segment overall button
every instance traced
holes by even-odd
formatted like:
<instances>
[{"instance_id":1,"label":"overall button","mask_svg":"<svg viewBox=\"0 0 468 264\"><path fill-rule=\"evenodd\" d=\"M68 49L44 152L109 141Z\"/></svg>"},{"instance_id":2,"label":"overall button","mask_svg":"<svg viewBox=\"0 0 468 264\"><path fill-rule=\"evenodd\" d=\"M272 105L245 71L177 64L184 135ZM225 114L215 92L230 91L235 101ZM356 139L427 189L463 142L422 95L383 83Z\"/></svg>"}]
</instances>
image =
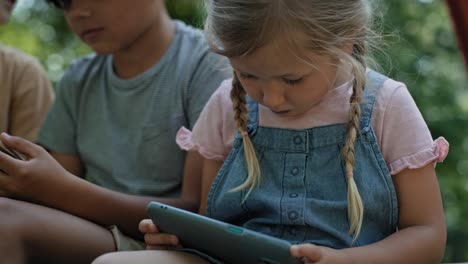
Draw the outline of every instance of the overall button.
<instances>
[{"instance_id":1,"label":"overall button","mask_svg":"<svg viewBox=\"0 0 468 264\"><path fill-rule=\"evenodd\" d=\"M302 144L303 140L301 137L302 136L297 136L299 135L295 136L293 139L293 142L297 145Z\"/></svg>"},{"instance_id":2,"label":"overall button","mask_svg":"<svg viewBox=\"0 0 468 264\"><path fill-rule=\"evenodd\" d=\"M291 198L297 198L299 195L296 193L290 193L289 196Z\"/></svg>"},{"instance_id":3,"label":"overall button","mask_svg":"<svg viewBox=\"0 0 468 264\"><path fill-rule=\"evenodd\" d=\"M297 211L289 211L288 213L288 217L290 220L294 220L298 219L299 215Z\"/></svg>"},{"instance_id":4,"label":"overall button","mask_svg":"<svg viewBox=\"0 0 468 264\"><path fill-rule=\"evenodd\" d=\"M293 175L297 175L299 172L299 171L298 167L294 167L291 171L292 176Z\"/></svg>"},{"instance_id":5,"label":"overall button","mask_svg":"<svg viewBox=\"0 0 468 264\"><path fill-rule=\"evenodd\" d=\"M288 229L288 233L291 235L296 236L297 234L298 233L296 228L293 227Z\"/></svg>"}]
</instances>

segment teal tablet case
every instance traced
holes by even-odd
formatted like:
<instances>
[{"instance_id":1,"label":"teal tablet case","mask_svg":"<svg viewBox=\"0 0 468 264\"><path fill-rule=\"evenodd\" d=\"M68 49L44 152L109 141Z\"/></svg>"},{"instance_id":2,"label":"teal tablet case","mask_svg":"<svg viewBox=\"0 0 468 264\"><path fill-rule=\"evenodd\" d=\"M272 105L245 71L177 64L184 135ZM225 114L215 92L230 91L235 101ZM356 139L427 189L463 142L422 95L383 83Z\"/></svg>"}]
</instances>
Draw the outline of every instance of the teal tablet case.
<instances>
[{"instance_id":1,"label":"teal tablet case","mask_svg":"<svg viewBox=\"0 0 468 264\"><path fill-rule=\"evenodd\" d=\"M195 249L224 262L228 264L242 264L246 263L259 264L299 264L299 260L290 255L290 250L291 244L286 241L236 226L163 204L156 202L152 202L148 204L147 210L150 217L162 232L172 234L177 236L184 247Z\"/></svg>"}]
</instances>

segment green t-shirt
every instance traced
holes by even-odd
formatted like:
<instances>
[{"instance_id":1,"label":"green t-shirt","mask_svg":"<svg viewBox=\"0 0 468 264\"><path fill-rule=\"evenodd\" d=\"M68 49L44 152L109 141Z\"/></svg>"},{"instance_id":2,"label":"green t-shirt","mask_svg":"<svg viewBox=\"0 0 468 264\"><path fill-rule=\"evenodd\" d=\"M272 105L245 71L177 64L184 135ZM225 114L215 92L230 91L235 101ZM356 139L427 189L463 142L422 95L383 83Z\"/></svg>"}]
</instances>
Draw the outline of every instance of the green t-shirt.
<instances>
[{"instance_id":1,"label":"green t-shirt","mask_svg":"<svg viewBox=\"0 0 468 264\"><path fill-rule=\"evenodd\" d=\"M79 155L85 166L85 178L93 183L113 190L131 194L158 196L178 196L180 192L185 154L176 144L175 139L177 130L183 126L192 128L205 103L223 80L232 76L226 59L210 52L202 32L176 20L176 34L166 53L156 65L140 75L130 80L120 79L113 73L112 56L89 55L73 63L58 85L56 100L41 129L38 142L48 149L58 152Z\"/></svg>"}]
</instances>

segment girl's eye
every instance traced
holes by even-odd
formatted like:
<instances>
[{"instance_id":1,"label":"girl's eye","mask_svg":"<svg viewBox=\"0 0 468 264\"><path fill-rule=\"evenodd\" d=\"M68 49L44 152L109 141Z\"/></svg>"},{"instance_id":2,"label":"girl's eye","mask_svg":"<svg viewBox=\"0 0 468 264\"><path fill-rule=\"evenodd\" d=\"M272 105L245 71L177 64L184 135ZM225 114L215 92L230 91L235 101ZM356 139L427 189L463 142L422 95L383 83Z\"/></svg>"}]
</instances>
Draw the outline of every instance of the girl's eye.
<instances>
[{"instance_id":1,"label":"girl's eye","mask_svg":"<svg viewBox=\"0 0 468 264\"><path fill-rule=\"evenodd\" d=\"M303 80L303 78L296 79L294 80L283 78L283 80L286 84L291 85L296 85L302 82Z\"/></svg>"},{"instance_id":2,"label":"girl's eye","mask_svg":"<svg viewBox=\"0 0 468 264\"><path fill-rule=\"evenodd\" d=\"M239 77L243 79L256 79L258 78L252 75L243 73L239 73Z\"/></svg>"}]
</instances>

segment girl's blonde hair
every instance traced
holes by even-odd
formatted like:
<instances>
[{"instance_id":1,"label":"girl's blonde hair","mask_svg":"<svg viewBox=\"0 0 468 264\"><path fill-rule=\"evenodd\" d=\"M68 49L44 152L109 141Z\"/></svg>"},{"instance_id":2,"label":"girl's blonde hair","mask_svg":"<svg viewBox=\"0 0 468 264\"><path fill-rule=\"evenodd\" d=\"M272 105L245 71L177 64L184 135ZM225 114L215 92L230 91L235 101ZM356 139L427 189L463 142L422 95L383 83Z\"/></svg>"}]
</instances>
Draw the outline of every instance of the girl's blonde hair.
<instances>
[{"instance_id":1,"label":"girl's blonde hair","mask_svg":"<svg viewBox=\"0 0 468 264\"><path fill-rule=\"evenodd\" d=\"M315 52L315 54L328 56L339 63L339 66L349 65L354 77L353 90L350 99L350 108L346 139L343 154L348 185L348 217L350 221L349 233L354 235L354 241L358 236L362 227L364 207L353 176L355 153L355 142L359 132L359 124L361 112L360 106L366 81L367 52L372 32L370 26L372 24L370 7L366 0L210 0L206 0L207 14L205 30L210 47L214 52L229 57L242 57L272 41L282 38L292 50L306 49ZM245 182L233 190L249 189L247 196L260 181L260 166L252 143L247 133L247 114L245 92L238 78L234 72L231 95L235 117L235 123L242 136L248 172L248 176ZM352 53L346 51L346 47L352 47Z\"/></svg>"}]
</instances>

